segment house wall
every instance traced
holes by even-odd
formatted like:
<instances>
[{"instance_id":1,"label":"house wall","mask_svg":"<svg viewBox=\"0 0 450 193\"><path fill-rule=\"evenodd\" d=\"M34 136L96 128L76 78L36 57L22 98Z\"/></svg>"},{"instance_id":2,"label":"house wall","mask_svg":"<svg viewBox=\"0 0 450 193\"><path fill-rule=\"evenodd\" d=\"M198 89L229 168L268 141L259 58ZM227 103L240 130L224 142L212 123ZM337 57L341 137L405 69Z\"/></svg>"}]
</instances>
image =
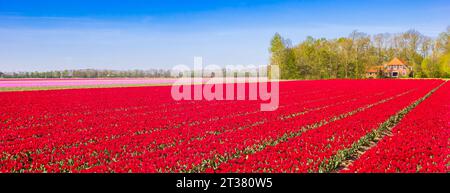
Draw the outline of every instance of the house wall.
<instances>
[{"instance_id":1,"label":"house wall","mask_svg":"<svg viewBox=\"0 0 450 193\"><path fill-rule=\"evenodd\" d=\"M387 66L386 73L385 71L385 76L389 77L393 77L393 73L398 73L398 76L396 77L404 77L408 76L410 72L408 68L409 67L407 67L403 65L390 65L392 66Z\"/></svg>"},{"instance_id":2,"label":"house wall","mask_svg":"<svg viewBox=\"0 0 450 193\"><path fill-rule=\"evenodd\" d=\"M375 73L369 72L371 73L366 73L366 78L377 78L377 73Z\"/></svg>"}]
</instances>

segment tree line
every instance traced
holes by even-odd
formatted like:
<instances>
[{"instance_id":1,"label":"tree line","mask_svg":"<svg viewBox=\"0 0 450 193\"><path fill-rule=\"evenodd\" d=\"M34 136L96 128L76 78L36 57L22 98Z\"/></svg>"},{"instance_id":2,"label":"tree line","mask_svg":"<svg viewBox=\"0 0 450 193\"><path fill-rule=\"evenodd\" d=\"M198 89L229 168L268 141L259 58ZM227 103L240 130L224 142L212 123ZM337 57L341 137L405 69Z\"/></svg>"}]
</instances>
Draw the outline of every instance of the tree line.
<instances>
[{"instance_id":1,"label":"tree line","mask_svg":"<svg viewBox=\"0 0 450 193\"><path fill-rule=\"evenodd\" d=\"M240 70L236 70L230 71L225 68L219 69L220 73L212 71L204 70L197 72L192 70L183 72L168 70L157 69L145 70L109 70L87 69L72 70L48 71L20 72L0 72L0 78L179 78L184 76L187 77L205 77L205 78L230 76L235 77L254 77L259 75L258 72L260 69L255 67L254 69L246 68ZM263 68L265 71L266 67Z\"/></svg>"},{"instance_id":2,"label":"tree line","mask_svg":"<svg viewBox=\"0 0 450 193\"><path fill-rule=\"evenodd\" d=\"M447 27L446 32L442 32L438 37L434 38L426 36L415 30L409 30L403 33L393 34L387 33L377 34L372 36L362 32L354 31L347 37L343 37L332 39L321 38L317 39L310 36L303 41L296 45L292 45L291 41L282 37L280 34L276 33L271 40L269 51L271 54L270 65L278 65L280 69L280 75L282 79L322 79L345 78L364 78L368 68L382 65L395 57L399 58L404 61L413 68L412 77L421 78L450 78L450 27Z\"/></svg>"},{"instance_id":3,"label":"tree line","mask_svg":"<svg viewBox=\"0 0 450 193\"><path fill-rule=\"evenodd\" d=\"M171 77L170 70L155 69L149 70L108 70L86 69L81 69L77 70L72 70L50 71L45 71L41 72L37 71L33 72L16 72L4 73L0 72L0 78L164 78Z\"/></svg>"}]
</instances>

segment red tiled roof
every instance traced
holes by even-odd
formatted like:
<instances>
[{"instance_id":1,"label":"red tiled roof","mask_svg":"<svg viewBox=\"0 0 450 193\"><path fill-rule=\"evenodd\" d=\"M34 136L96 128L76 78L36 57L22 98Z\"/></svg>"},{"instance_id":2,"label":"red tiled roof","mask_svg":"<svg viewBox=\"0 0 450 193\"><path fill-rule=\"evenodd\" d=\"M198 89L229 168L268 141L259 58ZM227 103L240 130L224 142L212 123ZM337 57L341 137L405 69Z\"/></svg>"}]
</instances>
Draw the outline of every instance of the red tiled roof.
<instances>
[{"instance_id":1,"label":"red tiled roof","mask_svg":"<svg viewBox=\"0 0 450 193\"><path fill-rule=\"evenodd\" d=\"M375 66L371 67L365 72L370 73L376 73L383 68L381 67L383 66Z\"/></svg>"},{"instance_id":2,"label":"red tiled roof","mask_svg":"<svg viewBox=\"0 0 450 193\"><path fill-rule=\"evenodd\" d=\"M396 65L406 65L406 63L401 60L397 58L394 58L394 59L390 61L387 65L389 66Z\"/></svg>"}]
</instances>

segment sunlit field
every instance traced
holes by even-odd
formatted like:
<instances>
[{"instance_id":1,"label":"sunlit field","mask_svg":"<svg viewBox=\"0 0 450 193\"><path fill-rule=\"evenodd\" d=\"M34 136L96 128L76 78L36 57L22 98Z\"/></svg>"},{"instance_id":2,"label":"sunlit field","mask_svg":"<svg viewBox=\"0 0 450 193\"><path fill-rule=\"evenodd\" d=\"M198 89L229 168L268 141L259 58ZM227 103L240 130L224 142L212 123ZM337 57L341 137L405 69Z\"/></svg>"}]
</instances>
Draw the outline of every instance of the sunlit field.
<instances>
[{"instance_id":1,"label":"sunlit field","mask_svg":"<svg viewBox=\"0 0 450 193\"><path fill-rule=\"evenodd\" d=\"M280 104L276 111L260 111L261 100L237 100L209 101L201 100L179 101L171 99L171 86L158 86L49 90L0 93L0 129L0 172L144 172L148 173L173 172L198 172L202 173L221 172L282 172L295 173L318 172L448 172L449 157L448 140L450 135L449 124L449 84L442 80L332 80L310 81L280 81ZM123 84L170 84L174 79L158 79L44 80L16 80L0 81L3 87L33 87ZM241 83L248 89L253 83Z\"/></svg>"}]
</instances>

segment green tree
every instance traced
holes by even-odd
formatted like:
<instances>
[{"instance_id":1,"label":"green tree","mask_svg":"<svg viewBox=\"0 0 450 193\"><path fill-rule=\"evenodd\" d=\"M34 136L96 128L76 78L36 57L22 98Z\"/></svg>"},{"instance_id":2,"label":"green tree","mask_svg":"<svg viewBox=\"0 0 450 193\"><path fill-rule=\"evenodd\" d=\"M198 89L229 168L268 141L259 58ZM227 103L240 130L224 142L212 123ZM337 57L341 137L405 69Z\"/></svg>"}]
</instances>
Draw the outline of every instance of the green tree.
<instances>
[{"instance_id":1,"label":"green tree","mask_svg":"<svg viewBox=\"0 0 450 193\"><path fill-rule=\"evenodd\" d=\"M283 39L279 33L276 33L272 39L271 42L269 51L271 54L271 65L281 65L284 49L285 51L286 47L285 43Z\"/></svg>"},{"instance_id":2,"label":"green tree","mask_svg":"<svg viewBox=\"0 0 450 193\"><path fill-rule=\"evenodd\" d=\"M280 77L283 79L297 79L300 77L298 67L296 63L295 56L295 54L292 48L290 48L290 41L283 38L280 34L276 33L272 39L271 41L271 45L269 49L269 51L271 54L271 60L270 65L278 65L280 69Z\"/></svg>"},{"instance_id":3,"label":"green tree","mask_svg":"<svg viewBox=\"0 0 450 193\"><path fill-rule=\"evenodd\" d=\"M450 52L448 52L440 58L439 63L439 70L441 73L441 77L446 78L450 78Z\"/></svg>"},{"instance_id":4,"label":"green tree","mask_svg":"<svg viewBox=\"0 0 450 193\"><path fill-rule=\"evenodd\" d=\"M449 40L450 34L450 26L446 32L441 33L438 38L434 39L425 36L415 30L410 30L403 33L395 34L378 34L372 37L364 33L354 31L348 36L335 39L328 39L322 38L316 39L310 36L295 46L291 46L288 41L284 39L277 33L271 40L271 46L269 50L271 54L271 65L280 65L281 78L286 79L298 78L303 79L346 78L361 78L365 77L365 73L368 68L382 65L395 57L403 59L409 65L414 69L410 76L419 77L446 77L450 76L449 52L450 48Z\"/></svg>"}]
</instances>

